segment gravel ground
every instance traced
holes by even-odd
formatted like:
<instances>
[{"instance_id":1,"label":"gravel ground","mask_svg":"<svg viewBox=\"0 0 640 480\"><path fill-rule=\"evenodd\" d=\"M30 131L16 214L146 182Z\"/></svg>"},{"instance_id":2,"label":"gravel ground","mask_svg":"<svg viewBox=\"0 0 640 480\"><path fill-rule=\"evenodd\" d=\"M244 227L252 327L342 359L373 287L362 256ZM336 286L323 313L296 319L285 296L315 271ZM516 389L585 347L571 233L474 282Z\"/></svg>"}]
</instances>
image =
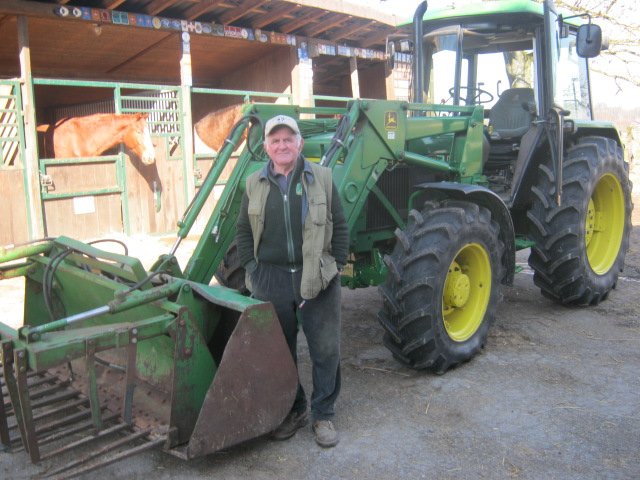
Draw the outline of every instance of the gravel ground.
<instances>
[{"instance_id":1,"label":"gravel ground","mask_svg":"<svg viewBox=\"0 0 640 480\"><path fill-rule=\"evenodd\" d=\"M640 320L637 313L640 294L640 234L636 228L633 233L625 271L606 302L592 308L570 308L559 306L541 296L526 265L527 252L519 252L518 261L525 269L517 275L514 286L506 290L484 351L469 362L441 376L410 370L398 364L381 344L382 331L375 318L380 302L375 288L343 292L343 389L338 402L335 422L342 438L337 448L323 450L315 444L309 427L301 430L291 439L281 443L262 437L222 452L186 462L160 451L151 451L108 467L93 475L114 479L149 478L162 479L213 478L236 479L387 479L391 478L468 479L640 479ZM33 478L44 466L33 466L23 452L0 454L0 478ZM148 266L155 256L150 244L168 251L172 238L129 239L144 246L144 264ZM305 342L300 339L301 375L305 385L310 385L310 369ZM639 212L635 211L634 224L639 225Z\"/></svg>"}]
</instances>

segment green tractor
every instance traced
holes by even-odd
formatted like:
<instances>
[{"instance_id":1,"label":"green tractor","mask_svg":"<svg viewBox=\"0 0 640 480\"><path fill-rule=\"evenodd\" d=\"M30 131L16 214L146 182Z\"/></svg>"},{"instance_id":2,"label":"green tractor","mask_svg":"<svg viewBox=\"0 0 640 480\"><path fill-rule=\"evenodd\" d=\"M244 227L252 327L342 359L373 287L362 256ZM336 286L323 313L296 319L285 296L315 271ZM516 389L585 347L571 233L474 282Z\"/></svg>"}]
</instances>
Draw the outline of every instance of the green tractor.
<instances>
[{"instance_id":1,"label":"green tractor","mask_svg":"<svg viewBox=\"0 0 640 480\"><path fill-rule=\"evenodd\" d=\"M237 123L181 222L174 247L146 272L138 260L63 237L0 252L0 278L25 277L25 315L21 326L0 323L2 373L11 404L0 403L0 441L8 448L21 440L33 462L59 454L64 446L43 454L43 447L69 435L55 433L55 421L75 435L70 419L80 418L91 431L88 441L120 429L146 441L113 457L117 459L161 443L165 450L188 460L271 431L284 418L295 396L296 373L272 306L244 295L244 274L234 247L235 225L247 176L265 165L262 124L277 113L297 117L305 143L304 155L332 169L350 231L350 258L341 280L350 289L378 285L382 300L378 319L385 330L384 342L395 358L414 368L442 372L472 358L484 345L504 286L512 283L516 270L515 251L529 247L534 280L544 295L566 305L592 305L606 298L622 270L630 232L631 188L620 139L612 124L593 121L587 61L601 50L601 30L590 22L581 26L557 13L549 1L543 5L527 0L512 0L426 13L426 2L420 5L413 19L413 40L392 42L411 45L414 62L413 101L352 100L345 109L256 104L246 106L243 119ZM186 267L182 270L174 256L208 199L244 133L248 139ZM72 389L73 407L35 411L55 404L48 396ZM96 466L80 467L77 459L56 471L76 474Z\"/></svg>"},{"instance_id":2,"label":"green tractor","mask_svg":"<svg viewBox=\"0 0 640 480\"><path fill-rule=\"evenodd\" d=\"M585 15L562 17L549 0L541 4L523 0L477 4L425 13L426 2L419 7L414 18L414 102L429 104L424 113L407 116L407 126L423 115L432 122L468 118L467 131L427 133L407 128L406 149L456 168L454 172L434 173L424 183L411 185L400 197L414 199L396 234L396 246L385 262L391 273L381 287L384 303L379 317L386 331L385 344L400 361L417 368L429 368L439 372L468 359L483 346L499 297L499 284L510 284L514 274L513 251L530 247L529 265L534 270L534 281L543 295L563 304L583 306L598 304L615 287L628 248L631 209L631 187L620 138L612 123L594 121L587 59L598 55L602 47L602 30L590 22L578 26L574 20ZM425 171L405 161L409 178L417 179ZM469 109L438 113L434 106Z\"/></svg>"}]
</instances>

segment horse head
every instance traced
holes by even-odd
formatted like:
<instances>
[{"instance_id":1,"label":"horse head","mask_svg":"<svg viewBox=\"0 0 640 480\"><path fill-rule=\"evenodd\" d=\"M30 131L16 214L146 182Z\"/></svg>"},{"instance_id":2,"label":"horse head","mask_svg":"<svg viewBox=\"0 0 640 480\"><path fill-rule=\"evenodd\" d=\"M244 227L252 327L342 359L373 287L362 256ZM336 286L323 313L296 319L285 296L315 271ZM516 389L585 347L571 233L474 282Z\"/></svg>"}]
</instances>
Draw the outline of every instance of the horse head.
<instances>
[{"instance_id":1,"label":"horse head","mask_svg":"<svg viewBox=\"0 0 640 480\"><path fill-rule=\"evenodd\" d=\"M124 135L124 143L129 148L140 158L145 165L152 165L155 161L155 148L151 138L148 123L147 124L148 113L137 113L133 115L132 128Z\"/></svg>"}]
</instances>

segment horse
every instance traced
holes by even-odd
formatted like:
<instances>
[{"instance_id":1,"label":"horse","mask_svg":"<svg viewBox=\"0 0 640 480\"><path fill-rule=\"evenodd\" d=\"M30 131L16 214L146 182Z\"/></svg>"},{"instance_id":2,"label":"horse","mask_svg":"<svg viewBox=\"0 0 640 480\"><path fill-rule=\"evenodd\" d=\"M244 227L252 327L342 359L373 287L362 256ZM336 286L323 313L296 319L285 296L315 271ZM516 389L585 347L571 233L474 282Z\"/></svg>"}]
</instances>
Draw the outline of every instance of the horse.
<instances>
[{"instance_id":1,"label":"horse","mask_svg":"<svg viewBox=\"0 0 640 480\"><path fill-rule=\"evenodd\" d=\"M222 147L225 139L226 139L235 123L243 117L242 108L245 104L235 104L209 113L194 124L194 149L196 153L213 153L219 151ZM246 137L246 130L240 142L241 143Z\"/></svg>"},{"instance_id":2,"label":"horse","mask_svg":"<svg viewBox=\"0 0 640 480\"><path fill-rule=\"evenodd\" d=\"M98 156L121 142L141 159L143 164L150 165L155 162L155 150L147 123L148 113L134 113L132 114L97 114L80 117L62 118L53 125L39 125L37 130L46 134L46 144L53 145L53 158L90 157Z\"/></svg>"}]
</instances>

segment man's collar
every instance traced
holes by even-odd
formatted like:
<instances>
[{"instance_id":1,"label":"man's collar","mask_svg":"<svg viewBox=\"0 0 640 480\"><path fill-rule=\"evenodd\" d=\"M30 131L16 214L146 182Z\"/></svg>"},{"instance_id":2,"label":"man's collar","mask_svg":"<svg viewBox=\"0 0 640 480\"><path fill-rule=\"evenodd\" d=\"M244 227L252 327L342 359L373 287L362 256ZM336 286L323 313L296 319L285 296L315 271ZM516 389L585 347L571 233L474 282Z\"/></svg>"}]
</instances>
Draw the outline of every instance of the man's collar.
<instances>
[{"instance_id":1,"label":"man's collar","mask_svg":"<svg viewBox=\"0 0 640 480\"><path fill-rule=\"evenodd\" d=\"M308 180L313 181L313 172L309 162L301 155L298 158L298 162L302 162L304 174L308 177ZM276 174L273 168L273 163L270 159L261 171L260 175L260 179L267 179L270 173ZM295 168L298 168L298 163Z\"/></svg>"}]
</instances>

